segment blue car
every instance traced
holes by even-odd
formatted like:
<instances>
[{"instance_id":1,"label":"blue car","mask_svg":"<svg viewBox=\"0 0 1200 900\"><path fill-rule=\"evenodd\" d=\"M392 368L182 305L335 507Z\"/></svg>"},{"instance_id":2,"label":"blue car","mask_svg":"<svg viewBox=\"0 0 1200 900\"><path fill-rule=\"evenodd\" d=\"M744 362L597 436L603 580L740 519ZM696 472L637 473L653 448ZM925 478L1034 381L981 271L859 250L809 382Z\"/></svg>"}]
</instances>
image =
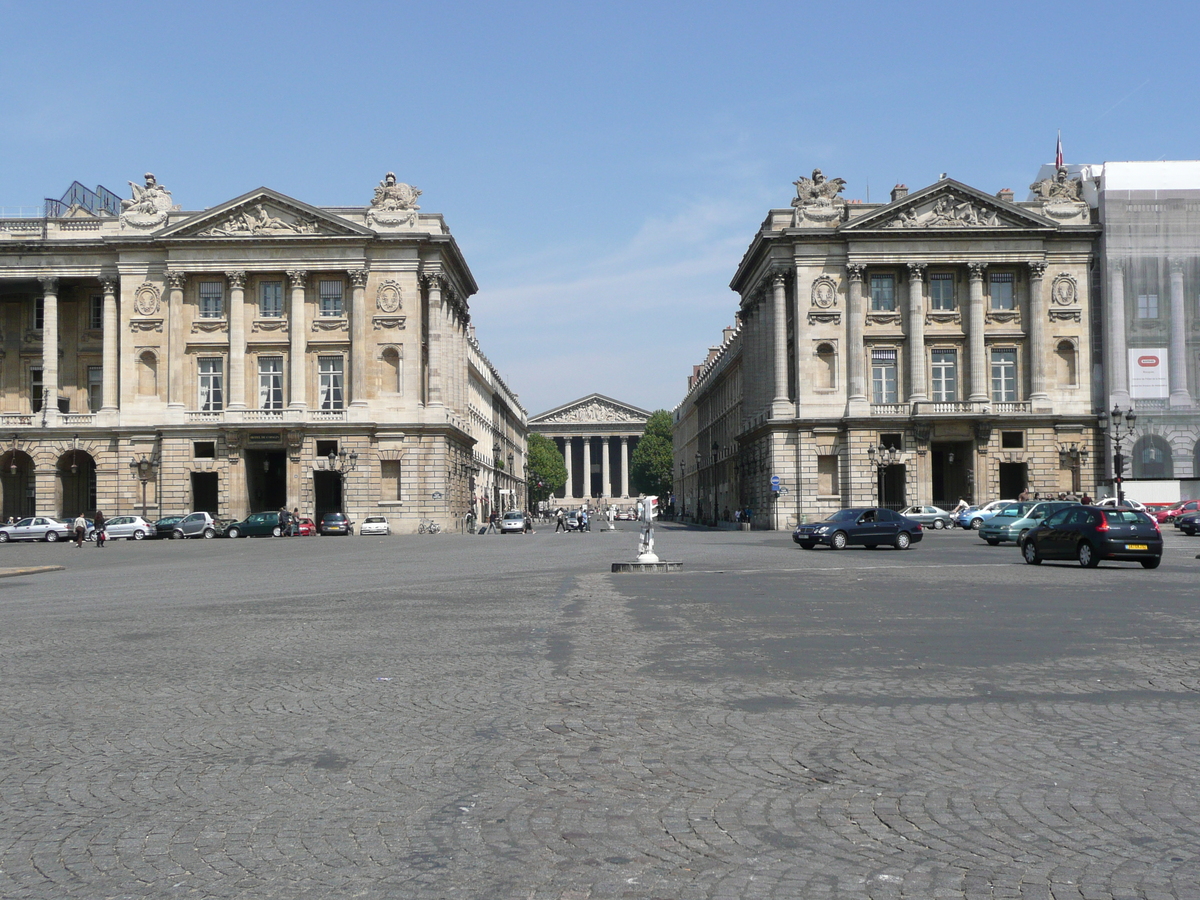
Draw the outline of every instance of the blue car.
<instances>
[{"instance_id":1,"label":"blue car","mask_svg":"<svg viewBox=\"0 0 1200 900\"><path fill-rule=\"evenodd\" d=\"M869 547L892 546L899 550L907 550L914 543L920 542L923 537L923 528L920 523L887 508L841 509L820 522L798 526L793 533L793 539L802 549L810 550L819 544L825 544L833 550L841 550L852 544L864 545Z\"/></svg>"},{"instance_id":2,"label":"blue car","mask_svg":"<svg viewBox=\"0 0 1200 900\"><path fill-rule=\"evenodd\" d=\"M959 528L977 530L987 521L1001 509L1017 502L1009 500L996 500L978 507L971 507L956 516L955 523Z\"/></svg>"}]
</instances>

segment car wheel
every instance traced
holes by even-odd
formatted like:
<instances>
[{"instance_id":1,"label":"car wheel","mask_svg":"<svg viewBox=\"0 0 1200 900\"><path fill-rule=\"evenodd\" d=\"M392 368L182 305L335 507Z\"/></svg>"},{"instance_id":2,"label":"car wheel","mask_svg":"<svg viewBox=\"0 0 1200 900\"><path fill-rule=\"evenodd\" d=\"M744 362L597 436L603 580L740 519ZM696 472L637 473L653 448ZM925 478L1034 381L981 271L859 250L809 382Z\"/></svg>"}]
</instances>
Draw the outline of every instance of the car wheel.
<instances>
[{"instance_id":1,"label":"car wheel","mask_svg":"<svg viewBox=\"0 0 1200 900\"><path fill-rule=\"evenodd\" d=\"M138 541L144 540L146 536L145 530L138 529L133 532L132 537L133 540Z\"/></svg>"},{"instance_id":2,"label":"car wheel","mask_svg":"<svg viewBox=\"0 0 1200 900\"><path fill-rule=\"evenodd\" d=\"M946 523L939 518L934 520L933 525L934 530L941 530L946 528Z\"/></svg>"},{"instance_id":3,"label":"car wheel","mask_svg":"<svg viewBox=\"0 0 1200 900\"><path fill-rule=\"evenodd\" d=\"M899 550L908 550L911 544L911 539L909 533L901 531L896 535L894 543L895 548Z\"/></svg>"},{"instance_id":4,"label":"car wheel","mask_svg":"<svg viewBox=\"0 0 1200 900\"><path fill-rule=\"evenodd\" d=\"M838 531L832 536L830 544L831 549L836 550L842 550L846 548L848 542L847 535L843 532Z\"/></svg>"},{"instance_id":5,"label":"car wheel","mask_svg":"<svg viewBox=\"0 0 1200 900\"><path fill-rule=\"evenodd\" d=\"M180 540L184 539L184 534L181 530L177 530L172 532L171 537L172 540Z\"/></svg>"},{"instance_id":6,"label":"car wheel","mask_svg":"<svg viewBox=\"0 0 1200 900\"><path fill-rule=\"evenodd\" d=\"M1082 541L1077 548L1077 557L1081 566L1089 568L1095 568L1099 562L1099 558L1096 554L1094 549L1090 543L1086 541Z\"/></svg>"},{"instance_id":7,"label":"car wheel","mask_svg":"<svg viewBox=\"0 0 1200 900\"><path fill-rule=\"evenodd\" d=\"M227 537L231 539L237 539L240 535L240 530L236 527L230 527L226 533Z\"/></svg>"},{"instance_id":8,"label":"car wheel","mask_svg":"<svg viewBox=\"0 0 1200 900\"><path fill-rule=\"evenodd\" d=\"M809 542L798 542L800 547L805 550L810 550L814 549L815 545L813 542ZM4 536L3 540L7 540L7 536Z\"/></svg>"},{"instance_id":9,"label":"car wheel","mask_svg":"<svg viewBox=\"0 0 1200 900\"><path fill-rule=\"evenodd\" d=\"M1162 558L1153 558L1151 559L1144 559L1140 560L1142 567L1148 569L1155 569L1159 567Z\"/></svg>"},{"instance_id":10,"label":"car wheel","mask_svg":"<svg viewBox=\"0 0 1200 900\"><path fill-rule=\"evenodd\" d=\"M9 542L10 538L9 533L5 532L0 532L0 543Z\"/></svg>"},{"instance_id":11,"label":"car wheel","mask_svg":"<svg viewBox=\"0 0 1200 900\"><path fill-rule=\"evenodd\" d=\"M59 539L59 534L55 531L52 530L47 532L45 540L48 542L57 542Z\"/></svg>"},{"instance_id":12,"label":"car wheel","mask_svg":"<svg viewBox=\"0 0 1200 900\"><path fill-rule=\"evenodd\" d=\"M272 530L272 537L278 537L282 536L282 528L279 526L275 526Z\"/></svg>"},{"instance_id":13,"label":"car wheel","mask_svg":"<svg viewBox=\"0 0 1200 900\"><path fill-rule=\"evenodd\" d=\"M1035 544L1027 541L1024 545L1023 550L1023 556L1027 564L1034 565L1039 565L1042 561Z\"/></svg>"},{"instance_id":14,"label":"car wheel","mask_svg":"<svg viewBox=\"0 0 1200 900\"><path fill-rule=\"evenodd\" d=\"M986 543L992 546L997 546L1000 542L998 539L986 538Z\"/></svg>"},{"instance_id":15,"label":"car wheel","mask_svg":"<svg viewBox=\"0 0 1200 900\"><path fill-rule=\"evenodd\" d=\"M203 532L203 538L207 540L208 539L212 539L217 535L214 529L210 527L206 527Z\"/></svg>"},{"instance_id":16,"label":"car wheel","mask_svg":"<svg viewBox=\"0 0 1200 900\"><path fill-rule=\"evenodd\" d=\"M976 518L971 520L970 525L971 530L978 530L981 528L983 521L981 518Z\"/></svg>"},{"instance_id":17,"label":"car wheel","mask_svg":"<svg viewBox=\"0 0 1200 900\"><path fill-rule=\"evenodd\" d=\"M1194 536L1197 532L1193 529L1181 529L1185 535L1190 536Z\"/></svg>"}]
</instances>

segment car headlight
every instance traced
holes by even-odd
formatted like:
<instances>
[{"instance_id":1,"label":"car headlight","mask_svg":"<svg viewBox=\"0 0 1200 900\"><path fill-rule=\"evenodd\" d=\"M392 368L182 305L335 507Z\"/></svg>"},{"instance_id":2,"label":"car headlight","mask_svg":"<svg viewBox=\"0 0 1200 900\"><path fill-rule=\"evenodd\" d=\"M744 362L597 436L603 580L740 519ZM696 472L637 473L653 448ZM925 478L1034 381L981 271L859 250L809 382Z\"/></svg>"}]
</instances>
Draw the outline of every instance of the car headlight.
<instances>
[{"instance_id":1,"label":"car headlight","mask_svg":"<svg viewBox=\"0 0 1200 900\"><path fill-rule=\"evenodd\" d=\"M829 530L829 526L821 526L816 529L816 533L821 534L827 533Z\"/></svg>"}]
</instances>

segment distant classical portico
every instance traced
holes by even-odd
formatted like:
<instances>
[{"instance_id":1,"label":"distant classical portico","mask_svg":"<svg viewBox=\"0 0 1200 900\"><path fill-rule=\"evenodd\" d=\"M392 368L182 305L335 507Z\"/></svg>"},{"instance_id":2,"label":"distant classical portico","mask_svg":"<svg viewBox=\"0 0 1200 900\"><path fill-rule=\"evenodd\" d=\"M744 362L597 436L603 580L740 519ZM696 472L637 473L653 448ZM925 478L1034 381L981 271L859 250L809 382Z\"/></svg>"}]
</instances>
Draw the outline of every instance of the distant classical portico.
<instances>
[{"instance_id":1,"label":"distant classical portico","mask_svg":"<svg viewBox=\"0 0 1200 900\"><path fill-rule=\"evenodd\" d=\"M555 496L567 500L630 498L629 462L651 412L595 393L532 417L528 429L553 440L563 454L567 472L567 485Z\"/></svg>"}]
</instances>

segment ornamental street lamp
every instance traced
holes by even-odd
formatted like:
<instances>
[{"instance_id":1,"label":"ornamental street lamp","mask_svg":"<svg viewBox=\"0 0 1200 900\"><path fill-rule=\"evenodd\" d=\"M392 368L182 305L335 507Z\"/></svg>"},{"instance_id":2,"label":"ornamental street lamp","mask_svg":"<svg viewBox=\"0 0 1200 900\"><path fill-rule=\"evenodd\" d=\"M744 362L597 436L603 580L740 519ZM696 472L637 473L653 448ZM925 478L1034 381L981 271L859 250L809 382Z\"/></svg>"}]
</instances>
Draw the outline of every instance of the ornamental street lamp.
<instances>
[{"instance_id":1,"label":"ornamental street lamp","mask_svg":"<svg viewBox=\"0 0 1200 900\"><path fill-rule=\"evenodd\" d=\"M132 458L129 464L131 471L131 477L141 482L141 496L142 518L147 519L147 484L155 478L158 465L157 457L149 458L143 453L140 459Z\"/></svg>"},{"instance_id":2,"label":"ornamental street lamp","mask_svg":"<svg viewBox=\"0 0 1200 900\"><path fill-rule=\"evenodd\" d=\"M882 505L882 495L884 475L887 468L899 464L901 452L893 446L886 447L881 443L877 446L868 447L868 456L871 463L876 469L877 473L876 482L876 505Z\"/></svg>"},{"instance_id":3,"label":"ornamental street lamp","mask_svg":"<svg viewBox=\"0 0 1200 900\"><path fill-rule=\"evenodd\" d=\"M332 451L327 455L328 465L328 470L332 471L344 476L350 472L355 471L357 467L358 455L356 451L352 450L348 452L343 449L336 452Z\"/></svg>"},{"instance_id":4,"label":"ornamental street lamp","mask_svg":"<svg viewBox=\"0 0 1200 900\"><path fill-rule=\"evenodd\" d=\"M1132 406L1123 413L1116 404L1111 413L1100 413L1099 424L1102 429L1110 429L1110 435L1113 441L1113 482L1116 487L1118 504L1124 505L1124 494L1123 487L1125 460L1122 448L1124 439L1133 435L1136 416Z\"/></svg>"}]
</instances>

